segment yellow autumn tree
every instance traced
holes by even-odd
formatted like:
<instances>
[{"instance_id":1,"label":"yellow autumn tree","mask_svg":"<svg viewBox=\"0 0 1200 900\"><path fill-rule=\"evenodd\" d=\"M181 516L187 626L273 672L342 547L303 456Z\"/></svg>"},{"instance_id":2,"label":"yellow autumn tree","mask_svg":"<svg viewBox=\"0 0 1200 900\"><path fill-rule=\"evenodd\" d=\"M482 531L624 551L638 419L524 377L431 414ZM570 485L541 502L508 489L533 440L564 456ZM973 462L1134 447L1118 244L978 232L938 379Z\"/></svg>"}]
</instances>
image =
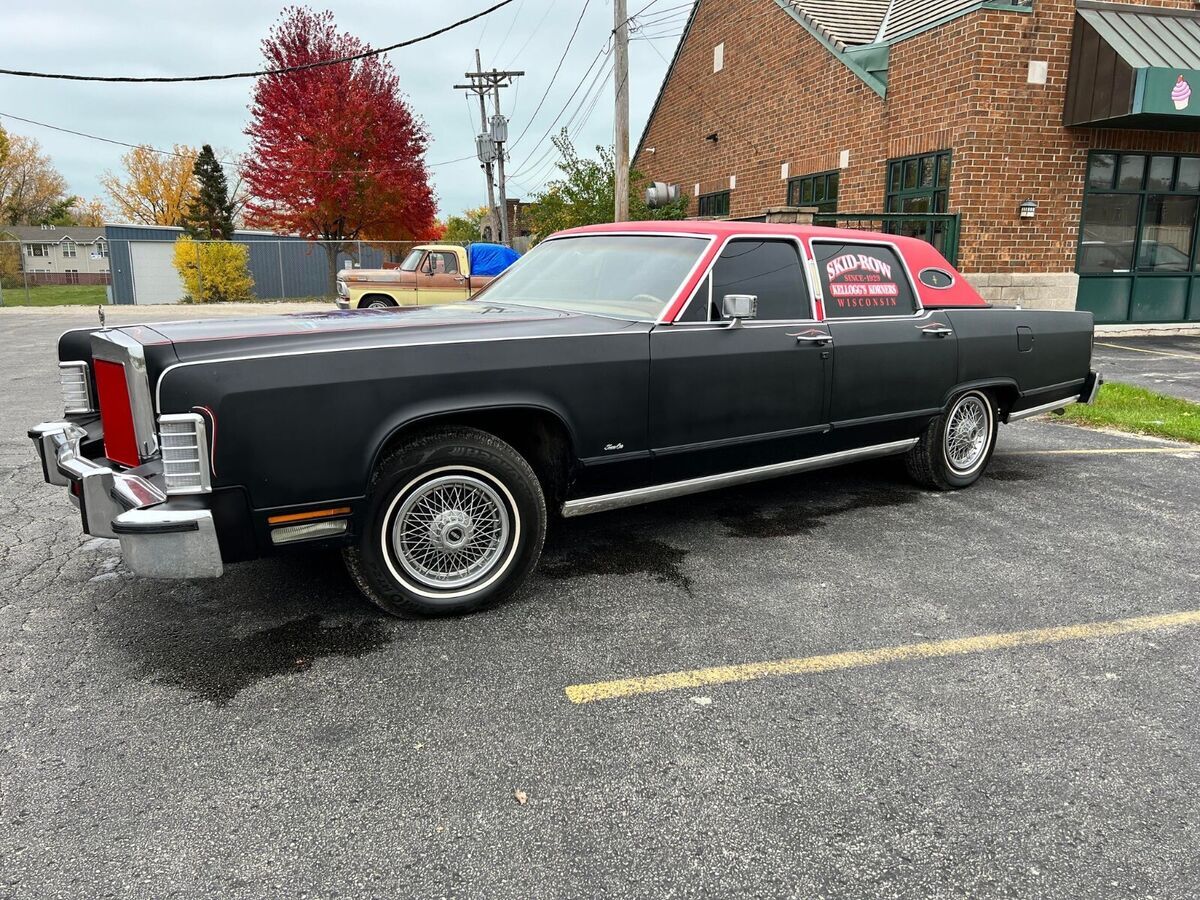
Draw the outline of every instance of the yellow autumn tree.
<instances>
[{"instance_id":1,"label":"yellow autumn tree","mask_svg":"<svg viewBox=\"0 0 1200 900\"><path fill-rule=\"evenodd\" d=\"M37 140L21 135L8 135L0 128L0 217L4 224L38 224L52 217L67 202L66 181L57 171Z\"/></svg>"},{"instance_id":2,"label":"yellow autumn tree","mask_svg":"<svg viewBox=\"0 0 1200 900\"><path fill-rule=\"evenodd\" d=\"M244 244L222 241L195 241L185 235L175 242L173 261L187 291L183 302L198 303L227 302L249 302L254 300L254 281L249 269L249 248Z\"/></svg>"},{"instance_id":3,"label":"yellow autumn tree","mask_svg":"<svg viewBox=\"0 0 1200 900\"><path fill-rule=\"evenodd\" d=\"M197 189L193 169L198 150L184 145L175 145L170 153L159 152L149 147L137 147L122 155L124 177L107 171L99 180L111 199L118 217L128 221L143 224L177 226L181 224L184 208Z\"/></svg>"},{"instance_id":4,"label":"yellow autumn tree","mask_svg":"<svg viewBox=\"0 0 1200 900\"><path fill-rule=\"evenodd\" d=\"M71 214L78 225L88 227L101 227L111 220L111 215L107 206L101 198L95 197L88 201L81 201L71 210Z\"/></svg>"}]
</instances>

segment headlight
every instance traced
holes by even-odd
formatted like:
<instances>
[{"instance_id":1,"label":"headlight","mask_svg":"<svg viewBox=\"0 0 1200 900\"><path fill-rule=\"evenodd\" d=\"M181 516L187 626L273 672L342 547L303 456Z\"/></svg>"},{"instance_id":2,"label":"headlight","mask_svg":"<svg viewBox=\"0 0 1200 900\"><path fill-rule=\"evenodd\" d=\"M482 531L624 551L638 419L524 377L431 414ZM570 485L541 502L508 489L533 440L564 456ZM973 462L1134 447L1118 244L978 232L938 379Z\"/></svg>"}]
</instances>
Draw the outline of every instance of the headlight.
<instances>
[{"instance_id":1,"label":"headlight","mask_svg":"<svg viewBox=\"0 0 1200 900\"><path fill-rule=\"evenodd\" d=\"M336 289L339 296L345 297L349 296L348 288L345 282L341 280L337 280L336 285Z\"/></svg>"},{"instance_id":2,"label":"headlight","mask_svg":"<svg viewBox=\"0 0 1200 900\"><path fill-rule=\"evenodd\" d=\"M209 453L205 422L199 414L164 414L159 417L159 436L164 478L168 494L206 493L211 490Z\"/></svg>"},{"instance_id":3,"label":"headlight","mask_svg":"<svg viewBox=\"0 0 1200 900\"><path fill-rule=\"evenodd\" d=\"M59 364L61 394L63 401L65 415L95 413L91 397L89 368L86 362L63 362Z\"/></svg>"}]
</instances>

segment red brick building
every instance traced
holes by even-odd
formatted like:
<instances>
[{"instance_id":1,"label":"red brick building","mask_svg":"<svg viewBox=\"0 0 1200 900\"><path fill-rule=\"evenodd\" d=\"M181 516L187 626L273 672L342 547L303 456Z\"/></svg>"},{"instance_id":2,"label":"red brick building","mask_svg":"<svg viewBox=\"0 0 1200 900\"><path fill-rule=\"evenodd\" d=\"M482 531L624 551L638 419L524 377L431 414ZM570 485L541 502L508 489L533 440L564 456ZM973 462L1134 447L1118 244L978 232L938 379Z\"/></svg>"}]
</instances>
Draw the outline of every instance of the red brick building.
<instances>
[{"instance_id":1,"label":"red brick building","mask_svg":"<svg viewBox=\"0 0 1200 900\"><path fill-rule=\"evenodd\" d=\"M634 167L654 180L679 184L692 198L692 215L750 217L779 206L815 206L832 220L857 214L908 213L908 218L862 224L925 236L943 248L989 299L1031 306L1092 309L1100 321L1200 321L1200 10L1188 0L1119 4L1075 0L698 0L637 148Z\"/></svg>"}]
</instances>

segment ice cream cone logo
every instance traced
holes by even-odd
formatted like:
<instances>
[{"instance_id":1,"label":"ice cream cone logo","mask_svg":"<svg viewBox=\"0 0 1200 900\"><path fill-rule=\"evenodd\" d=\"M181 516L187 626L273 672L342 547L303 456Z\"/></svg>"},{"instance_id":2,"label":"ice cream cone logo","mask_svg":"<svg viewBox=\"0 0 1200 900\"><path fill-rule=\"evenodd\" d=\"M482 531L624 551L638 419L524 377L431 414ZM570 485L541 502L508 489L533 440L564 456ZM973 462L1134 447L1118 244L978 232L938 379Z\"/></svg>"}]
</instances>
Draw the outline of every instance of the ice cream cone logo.
<instances>
[{"instance_id":1,"label":"ice cream cone logo","mask_svg":"<svg viewBox=\"0 0 1200 900\"><path fill-rule=\"evenodd\" d=\"M1171 92L1171 98L1176 109L1181 111L1187 108L1190 100L1191 92L1190 86L1182 74L1180 74Z\"/></svg>"}]
</instances>

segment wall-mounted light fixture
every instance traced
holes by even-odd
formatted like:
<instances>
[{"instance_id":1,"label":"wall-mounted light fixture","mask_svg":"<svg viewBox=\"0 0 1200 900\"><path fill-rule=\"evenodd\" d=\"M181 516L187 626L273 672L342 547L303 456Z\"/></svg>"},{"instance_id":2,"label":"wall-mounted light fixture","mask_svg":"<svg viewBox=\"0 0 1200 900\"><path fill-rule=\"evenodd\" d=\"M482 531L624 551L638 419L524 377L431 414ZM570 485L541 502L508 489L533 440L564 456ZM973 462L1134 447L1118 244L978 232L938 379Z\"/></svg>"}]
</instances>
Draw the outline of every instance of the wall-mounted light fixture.
<instances>
[{"instance_id":1,"label":"wall-mounted light fixture","mask_svg":"<svg viewBox=\"0 0 1200 900\"><path fill-rule=\"evenodd\" d=\"M1027 199L1019 204L1019 217L1025 219L1031 219L1036 216L1037 206L1036 202L1031 199Z\"/></svg>"},{"instance_id":2,"label":"wall-mounted light fixture","mask_svg":"<svg viewBox=\"0 0 1200 900\"><path fill-rule=\"evenodd\" d=\"M718 133L714 132L706 136L705 140L714 144L718 143Z\"/></svg>"}]
</instances>

